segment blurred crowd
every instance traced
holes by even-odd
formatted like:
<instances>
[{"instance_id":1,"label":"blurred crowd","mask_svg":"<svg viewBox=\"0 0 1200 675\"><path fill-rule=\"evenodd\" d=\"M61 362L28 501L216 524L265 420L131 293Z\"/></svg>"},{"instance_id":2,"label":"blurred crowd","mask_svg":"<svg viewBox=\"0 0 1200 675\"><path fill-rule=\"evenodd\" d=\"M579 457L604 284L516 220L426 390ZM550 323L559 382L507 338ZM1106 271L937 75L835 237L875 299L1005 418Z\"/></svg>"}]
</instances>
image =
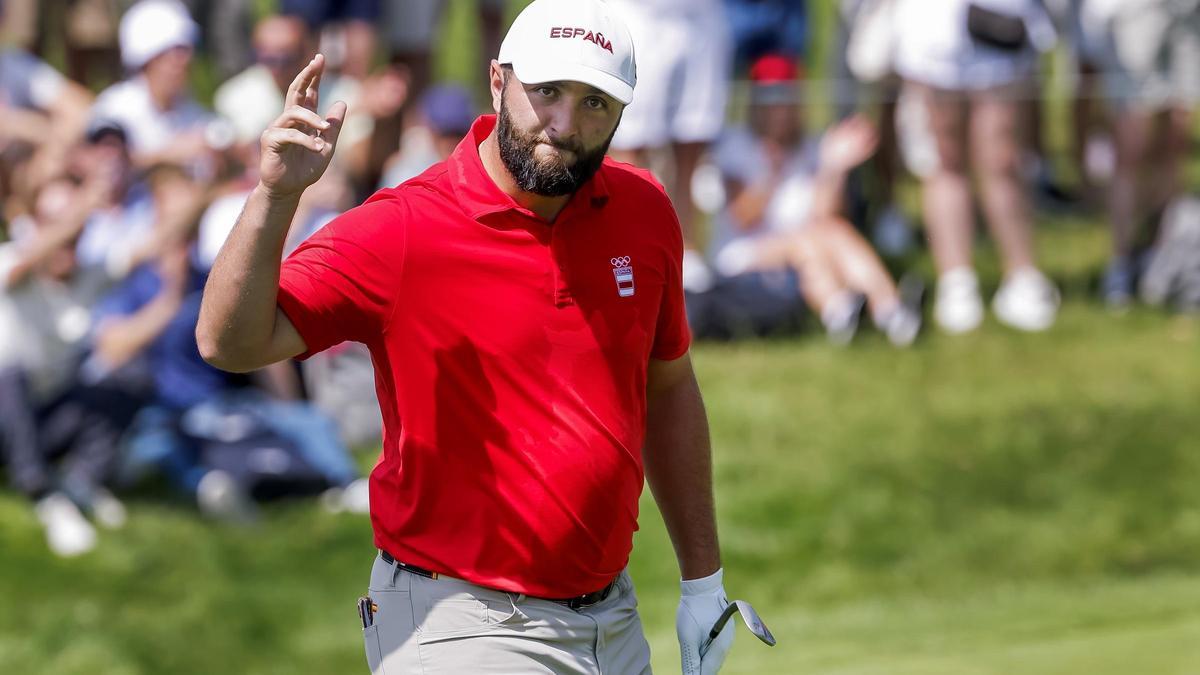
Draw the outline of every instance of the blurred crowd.
<instances>
[{"instance_id":1,"label":"blurred crowd","mask_svg":"<svg viewBox=\"0 0 1200 675\"><path fill-rule=\"evenodd\" d=\"M329 510L366 513L367 487L349 448L374 448L381 430L370 357L361 345L347 344L306 360L238 377L214 370L199 355L193 335L204 278L256 181L260 134L282 110L283 92L315 51L325 53L330 68L320 82L321 105L346 100L350 110L331 170L305 194L284 252L378 188L406 181L450 155L486 102L480 61L479 89L433 81L435 46L447 7L439 0L278 1L222 0L1 0L0 115L0 459L10 484L33 502L52 551L74 556L95 546L98 527L120 528L126 517L120 494L149 479L161 479L211 517L253 520L257 501L285 495L317 495ZM685 238L684 282L694 334L720 340L793 330L818 332L843 345L869 324L900 348L919 340L926 313L945 334L966 334L981 325L987 308L973 259L978 213L999 254L1003 276L989 303L996 320L1021 332L1051 329L1060 305L1059 289L1039 267L1033 232L1036 209L1089 210L1107 215L1113 249L1096 294L1116 311L1136 301L1200 309L1200 200L1186 193L1184 167L1192 146L1192 112L1200 95L1200 0L842 0L821 80L805 76L815 50L810 8L801 0L608 0L626 17L637 46L639 86L613 139L610 155L654 170L675 203ZM478 0L479 53L494 56L512 2ZM1053 152L1043 134L1050 86L1066 99L1066 152ZM905 268L926 244L935 266L932 280ZM920 208L904 208L900 186L919 185ZM215 89L194 93L192 84L216 80Z\"/></svg>"}]
</instances>

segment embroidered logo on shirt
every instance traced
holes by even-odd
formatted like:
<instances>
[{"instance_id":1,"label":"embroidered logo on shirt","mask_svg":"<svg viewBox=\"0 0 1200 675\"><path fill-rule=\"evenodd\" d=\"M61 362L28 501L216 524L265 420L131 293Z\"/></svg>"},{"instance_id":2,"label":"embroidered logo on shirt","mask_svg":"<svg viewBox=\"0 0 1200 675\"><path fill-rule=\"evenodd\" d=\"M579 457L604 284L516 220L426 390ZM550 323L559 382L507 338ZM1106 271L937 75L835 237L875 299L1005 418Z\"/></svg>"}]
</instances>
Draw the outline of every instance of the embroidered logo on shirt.
<instances>
[{"instance_id":1,"label":"embroidered logo on shirt","mask_svg":"<svg viewBox=\"0 0 1200 675\"><path fill-rule=\"evenodd\" d=\"M618 293L619 297L628 297L633 296L635 291L633 271L630 256L620 256L609 259L612 265Z\"/></svg>"}]
</instances>

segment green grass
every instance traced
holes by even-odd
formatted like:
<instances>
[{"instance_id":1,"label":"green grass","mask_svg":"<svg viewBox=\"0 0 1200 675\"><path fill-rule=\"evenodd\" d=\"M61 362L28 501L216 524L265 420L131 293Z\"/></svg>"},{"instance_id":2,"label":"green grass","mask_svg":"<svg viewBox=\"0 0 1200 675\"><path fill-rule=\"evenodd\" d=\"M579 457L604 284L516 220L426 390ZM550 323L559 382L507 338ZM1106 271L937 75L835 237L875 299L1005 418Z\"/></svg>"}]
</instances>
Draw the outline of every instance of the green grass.
<instances>
[{"instance_id":1,"label":"green grass","mask_svg":"<svg viewBox=\"0 0 1200 675\"><path fill-rule=\"evenodd\" d=\"M1020 335L989 322L978 334L955 339L932 334L910 351L897 351L870 333L846 350L814 338L699 346L694 354L712 419L719 517L730 593L753 601L781 641L774 650L756 643L742 630L726 673L1189 673L1200 661L1200 466L1194 408L1200 397L1200 361L1194 356L1200 324L1147 309L1113 317L1087 299L1087 287L1103 259L1105 235L1083 219L1058 221L1038 236L1047 267L1069 292L1060 323L1046 335ZM326 514L310 502L273 506L257 529L237 529L201 521L189 507L144 495L133 500L129 527L104 536L98 550L76 561L57 560L46 551L40 529L24 501L0 494L0 673L361 673L363 660L354 602L364 586L372 552L366 519ZM647 498L631 565L658 671L678 672L673 626L677 572L657 512ZM980 252L981 269L995 270L987 248Z\"/></svg>"},{"instance_id":2,"label":"green grass","mask_svg":"<svg viewBox=\"0 0 1200 675\"><path fill-rule=\"evenodd\" d=\"M1112 317L1088 299L1108 244L1095 218L1059 218L1039 232L1037 250L1068 298L1058 326L1045 335L1018 335L990 322L978 334L956 339L931 335L909 352L896 352L873 334L842 351L813 338L696 347L695 359L712 420L718 510L730 593L754 602L781 642L771 650L741 631L725 672L800 674L1179 674L1200 672L1200 448L1194 410L1200 394L1199 324L1148 310ZM310 502L273 506L257 529L232 528L201 521L190 507L144 495L131 502L131 523L84 558L67 562L50 556L27 503L0 492L0 674L356 673L365 669L354 601L364 589L372 552L366 519L329 515ZM631 566L658 672L679 672L673 628L677 571L659 516L647 497ZM479 84L470 3L450 2L436 70L441 77ZM998 275L994 255L983 246L979 260L986 287L993 288ZM1190 184L1200 185L1199 155L1189 165ZM814 23L828 26L831 15L817 2ZM814 58L809 72L822 72L821 58Z\"/></svg>"}]
</instances>

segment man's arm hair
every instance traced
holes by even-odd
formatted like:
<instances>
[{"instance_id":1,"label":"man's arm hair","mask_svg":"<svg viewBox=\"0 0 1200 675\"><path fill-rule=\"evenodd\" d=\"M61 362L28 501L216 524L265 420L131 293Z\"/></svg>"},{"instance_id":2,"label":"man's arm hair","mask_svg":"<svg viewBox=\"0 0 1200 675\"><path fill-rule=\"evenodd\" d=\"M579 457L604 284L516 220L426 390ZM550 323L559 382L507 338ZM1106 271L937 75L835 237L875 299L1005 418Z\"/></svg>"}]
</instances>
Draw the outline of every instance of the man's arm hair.
<instances>
[{"instance_id":1,"label":"man's arm hair","mask_svg":"<svg viewBox=\"0 0 1200 675\"><path fill-rule=\"evenodd\" d=\"M277 305L280 265L284 240L296 209L296 200L275 200L257 187L251 194L228 239L219 252L207 280L196 333L197 343L202 358L215 367L232 372L249 372L302 353L308 349L298 331Z\"/></svg>"},{"instance_id":2,"label":"man's arm hair","mask_svg":"<svg viewBox=\"0 0 1200 675\"><path fill-rule=\"evenodd\" d=\"M325 58L318 53L295 78L286 94L284 111L261 136L260 182L250 195L230 235L218 255L207 280L196 332L197 343L202 357L217 368L237 372L247 372L307 352L307 344L277 304L282 253L287 233L304 190L323 174L333 154L346 110L344 102L334 103L325 119L316 114L319 85Z\"/></svg>"},{"instance_id":3,"label":"man's arm hair","mask_svg":"<svg viewBox=\"0 0 1200 675\"><path fill-rule=\"evenodd\" d=\"M651 360L648 373L646 439L643 455L646 476L675 549L682 577L686 579L702 578L715 572L721 567L712 488L711 453L708 427L704 406L689 355L671 361Z\"/></svg>"}]
</instances>

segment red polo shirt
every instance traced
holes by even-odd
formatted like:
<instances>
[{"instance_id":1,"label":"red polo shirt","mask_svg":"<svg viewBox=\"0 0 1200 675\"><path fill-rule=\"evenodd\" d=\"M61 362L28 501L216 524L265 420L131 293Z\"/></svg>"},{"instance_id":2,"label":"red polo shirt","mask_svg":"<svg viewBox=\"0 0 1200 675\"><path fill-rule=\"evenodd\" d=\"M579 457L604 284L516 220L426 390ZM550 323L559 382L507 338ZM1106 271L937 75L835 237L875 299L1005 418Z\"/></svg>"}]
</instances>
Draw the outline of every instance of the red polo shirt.
<instances>
[{"instance_id":1,"label":"red polo shirt","mask_svg":"<svg viewBox=\"0 0 1200 675\"><path fill-rule=\"evenodd\" d=\"M495 125L495 116L481 117L447 161L341 215L299 247L283 264L278 303L306 341L309 356L347 339L367 344L372 354L384 424L383 453L370 478L375 544L403 561L486 586L539 596L564 597L599 590L627 565L644 477L640 453L644 438L648 360L680 358L690 346L681 285L682 240L676 216L662 188L644 171L606 159L598 174L573 196L552 225L520 206L494 184L483 168L477 148Z\"/></svg>"}]
</instances>

